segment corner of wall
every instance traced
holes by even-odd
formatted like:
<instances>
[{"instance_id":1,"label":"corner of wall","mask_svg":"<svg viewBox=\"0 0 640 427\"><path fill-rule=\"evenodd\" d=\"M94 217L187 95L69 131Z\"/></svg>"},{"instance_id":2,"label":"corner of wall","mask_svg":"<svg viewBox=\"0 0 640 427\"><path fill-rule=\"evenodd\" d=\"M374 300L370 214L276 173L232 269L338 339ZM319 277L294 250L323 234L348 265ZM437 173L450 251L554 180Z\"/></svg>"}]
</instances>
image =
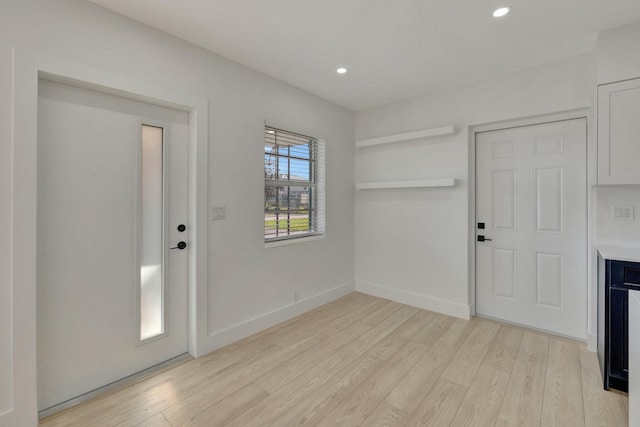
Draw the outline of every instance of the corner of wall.
<instances>
[{"instance_id":1,"label":"corner of wall","mask_svg":"<svg viewBox=\"0 0 640 427\"><path fill-rule=\"evenodd\" d=\"M600 32L597 37L596 49L597 73L597 84L604 84L640 77L640 57L637 53L638 42L640 39L640 21Z\"/></svg>"},{"instance_id":2,"label":"corner of wall","mask_svg":"<svg viewBox=\"0 0 640 427\"><path fill-rule=\"evenodd\" d=\"M390 288L368 282L360 281L356 281L355 290L362 293L423 309L467 320L471 319L471 313L469 305L460 304L435 298Z\"/></svg>"},{"instance_id":3,"label":"corner of wall","mask_svg":"<svg viewBox=\"0 0 640 427\"><path fill-rule=\"evenodd\" d=\"M223 330L213 332L208 335L202 350L198 355L204 355L225 346L293 318L313 309L347 295L355 290L354 282L351 281L338 286L313 296L270 312L248 320Z\"/></svg>"},{"instance_id":4,"label":"corner of wall","mask_svg":"<svg viewBox=\"0 0 640 427\"><path fill-rule=\"evenodd\" d=\"M586 342L588 351L595 352L597 351L597 336L598 335L589 333L587 336L587 340Z\"/></svg>"}]
</instances>

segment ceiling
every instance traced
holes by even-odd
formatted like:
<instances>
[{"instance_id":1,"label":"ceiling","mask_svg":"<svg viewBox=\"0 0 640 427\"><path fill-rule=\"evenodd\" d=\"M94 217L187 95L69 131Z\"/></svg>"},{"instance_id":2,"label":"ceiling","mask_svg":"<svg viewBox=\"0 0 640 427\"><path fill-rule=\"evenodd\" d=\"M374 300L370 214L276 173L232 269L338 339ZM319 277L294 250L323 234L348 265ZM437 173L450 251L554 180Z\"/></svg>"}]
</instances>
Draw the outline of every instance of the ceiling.
<instances>
[{"instance_id":1,"label":"ceiling","mask_svg":"<svg viewBox=\"0 0 640 427\"><path fill-rule=\"evenodd\" d=\"M95 3L217 53L350 109L359 110L519 69L576 55L594 49L597 31L640 20L640 0L477 0L148 0L89 0ZM502 18L492 18L492 10L506 3L513 7L512 13ZM349 69L346 75L338 75L335 69L341 65Z\"/></svg>"}]
</instances>

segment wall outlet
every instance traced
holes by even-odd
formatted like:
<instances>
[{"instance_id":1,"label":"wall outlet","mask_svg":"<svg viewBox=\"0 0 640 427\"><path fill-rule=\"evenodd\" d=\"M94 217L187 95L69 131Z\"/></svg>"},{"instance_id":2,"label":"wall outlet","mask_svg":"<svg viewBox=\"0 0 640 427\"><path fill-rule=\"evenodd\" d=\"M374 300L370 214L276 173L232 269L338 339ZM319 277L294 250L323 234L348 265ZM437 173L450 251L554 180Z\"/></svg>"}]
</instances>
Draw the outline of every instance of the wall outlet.
<instances>
[{"instance_id":1,"label":"wall outlet","mask_svg":"<svg viewBox=\"0 0 640 427\"><path fill-rule=\"evenodd\" d=\"M298 291L293 291L292 294L292 299L293 303L297 303L299 299L299 295Z\"/></svg>"},{"instance_id":2,"label":"wall outlet","mask_svg":"<svg viewBox=\"0 0 640 427\"><path fill-rule=\"evenodd\" d=\"M613 220L634 221L634 205L616 205L611 207L611 216Z\"/></svg>"},{"instance_id":3,"label":"wall outlet","mask_svg":"<svg viewBox=\"0 0 640 427\"><path fill-rule=\"evenodd\" d=\"M213 221L218 220L224 220L226 216L226 207L214 206L216 207L211 207L210 219Z\"/></svg>"}]
</instances>

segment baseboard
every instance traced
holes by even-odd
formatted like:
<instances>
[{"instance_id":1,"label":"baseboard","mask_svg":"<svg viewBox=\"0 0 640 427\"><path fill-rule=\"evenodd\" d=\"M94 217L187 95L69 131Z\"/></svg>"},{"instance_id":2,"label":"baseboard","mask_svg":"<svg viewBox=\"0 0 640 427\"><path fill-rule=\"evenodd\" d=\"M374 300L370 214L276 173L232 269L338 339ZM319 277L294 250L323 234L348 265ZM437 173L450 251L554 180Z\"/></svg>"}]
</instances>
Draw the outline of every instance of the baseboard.
<instances>
[{"instance_id":1,"label":"baseboard","mask_svg":"<svg viewBox=\"0 0 640 427\"><path fill-rule=\"evenodd\" d=\"M353 282L349 282L321 293L273 311L238 324L223 330L213 332L208 335L202 354L203 355L220 348L235 342L304 313L315 308L347 295L355 290Z\"/></svg>"},{"instance_id":2,"label":"baseboard","mask_svg":"<svg viewBox=\"0 0 640 427\"><path fill-rule=\"evenodd\" d=\"M487 315L475 313L476 317L490 320L508 325L511 325L516 327L523 328L549 335L554 336L588 345L588 341L589 337L586 338L573 336L546 329L510 321Z\"/></svg>"},{"instance_id":3,"label":"baseboard","mask_svg":"<svg viewBox=\"0 0 640 427\"><path fill-rule=\"evenodd\" d=\"M426 296L390 288L379 285L361 281L356 281L355 290L359 292L427 310L456 317L467 320L471 319L470 312L470 307L466 305Z\"/></svg>"},{"instance_id":4,"label":"baseboard","mask_svg":"<svg viewBox=\"0 0 640 427\"><path fill-rule=\"evenodd\" d=\"M586 341L587 345L587 349L592 352L596 352L597 350L597 335L595 334L588 334L587 337Z\"/></svg>"}]
</instances>

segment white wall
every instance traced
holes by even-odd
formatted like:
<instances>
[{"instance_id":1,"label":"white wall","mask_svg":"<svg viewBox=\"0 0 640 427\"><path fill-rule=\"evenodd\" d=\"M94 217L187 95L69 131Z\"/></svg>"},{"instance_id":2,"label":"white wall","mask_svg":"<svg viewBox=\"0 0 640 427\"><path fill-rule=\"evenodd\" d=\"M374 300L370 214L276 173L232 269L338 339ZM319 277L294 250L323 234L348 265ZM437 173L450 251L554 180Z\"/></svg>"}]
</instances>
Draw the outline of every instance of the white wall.
<instances>
[{"instance_id":1,"label":"white wall","mask_svg":"<svg viewBox=\"0 0 640 427\"><path fill-rule=\"evenodd\" d=\"M596 194L597 242L625 246L640 246L640 186L636 185L629 185L627 186L599 186L596 190ZM635 210L634 221L620 220L613 220L611 217L611 210L613 206L633 206Z\"/></svg>"},{"instance_id":2,"label":"white wall","mask_svg":"<svg viewBox=\"0 0 640 427\"><path fill-rule=\"evenodd\" d=\"M359 149L356 154L356 181L394 180L449 177L457 178L461 183L456 188L371 191L359 191L356 196L356 288L368 290L453 314L460 313L462 307L469 311L468 225L469 205L469 126L587 107L591 107L595 81L595 58L593 53L512 73L507 75L461 86L356 113L356 139L363 139L453 124L460 130L456 136Z\"/></svg>"},{"instance_id":3,"label":"white wall","mask_svg":"<svg viewBox=\"0 0 640 427\"><path fill-rule=\"evenodd\" d=\"M603 84L640 77L640 51L638 47L640 46L640 22L636 22L628 25L601 32L598 36L596 48L597 56L597 80L598 84Z\"/></svg>"},{"instance_id":4,"label":"white wall","mask_svg":"<svg viewBox=\"0 0 640 427\"><path fill-rule=\"evenodd\" d=\"M9 144L11 133L10 119L11 99L10 59L6 52L0 52L0 243L3 248L10 247L11 229L11 176L12 172L10 163L11 155L11 148ZM11 275L11 256L5 252L0 257L0 414L9 411L13 405L12 398L12 336Z\"/></svg>"},{"instance_id":5,"label":"white wall","mask_svg":"<svg viewBox=\"0 0 640 427\"><path fill-rule=\"evenodd\" d=\"M11 78L9 48L13 46L158 85L169 86L209 101L209 205L226 206L227 220L209 223L209 276L208 321L211 349L227 343L309 307L353 290L354 241L353 148L354 114L349 111L221 57L81 0L22 0L3 3L0 18L0 202L0 236L3 248L8 246L10 236L11 190L10 146L11 136ZM263 163L262 144L264 119L270 124L323 138L327 140L327 239L291 246L265 249L263 238ZM11 336L10 253L0 257L0 414L11 410L11 356L14 342ZM298 292L301 303L291 308L293 290ZM0 418L0 426L10 422L10 415Z\"/></svg>"}]
</instances>

